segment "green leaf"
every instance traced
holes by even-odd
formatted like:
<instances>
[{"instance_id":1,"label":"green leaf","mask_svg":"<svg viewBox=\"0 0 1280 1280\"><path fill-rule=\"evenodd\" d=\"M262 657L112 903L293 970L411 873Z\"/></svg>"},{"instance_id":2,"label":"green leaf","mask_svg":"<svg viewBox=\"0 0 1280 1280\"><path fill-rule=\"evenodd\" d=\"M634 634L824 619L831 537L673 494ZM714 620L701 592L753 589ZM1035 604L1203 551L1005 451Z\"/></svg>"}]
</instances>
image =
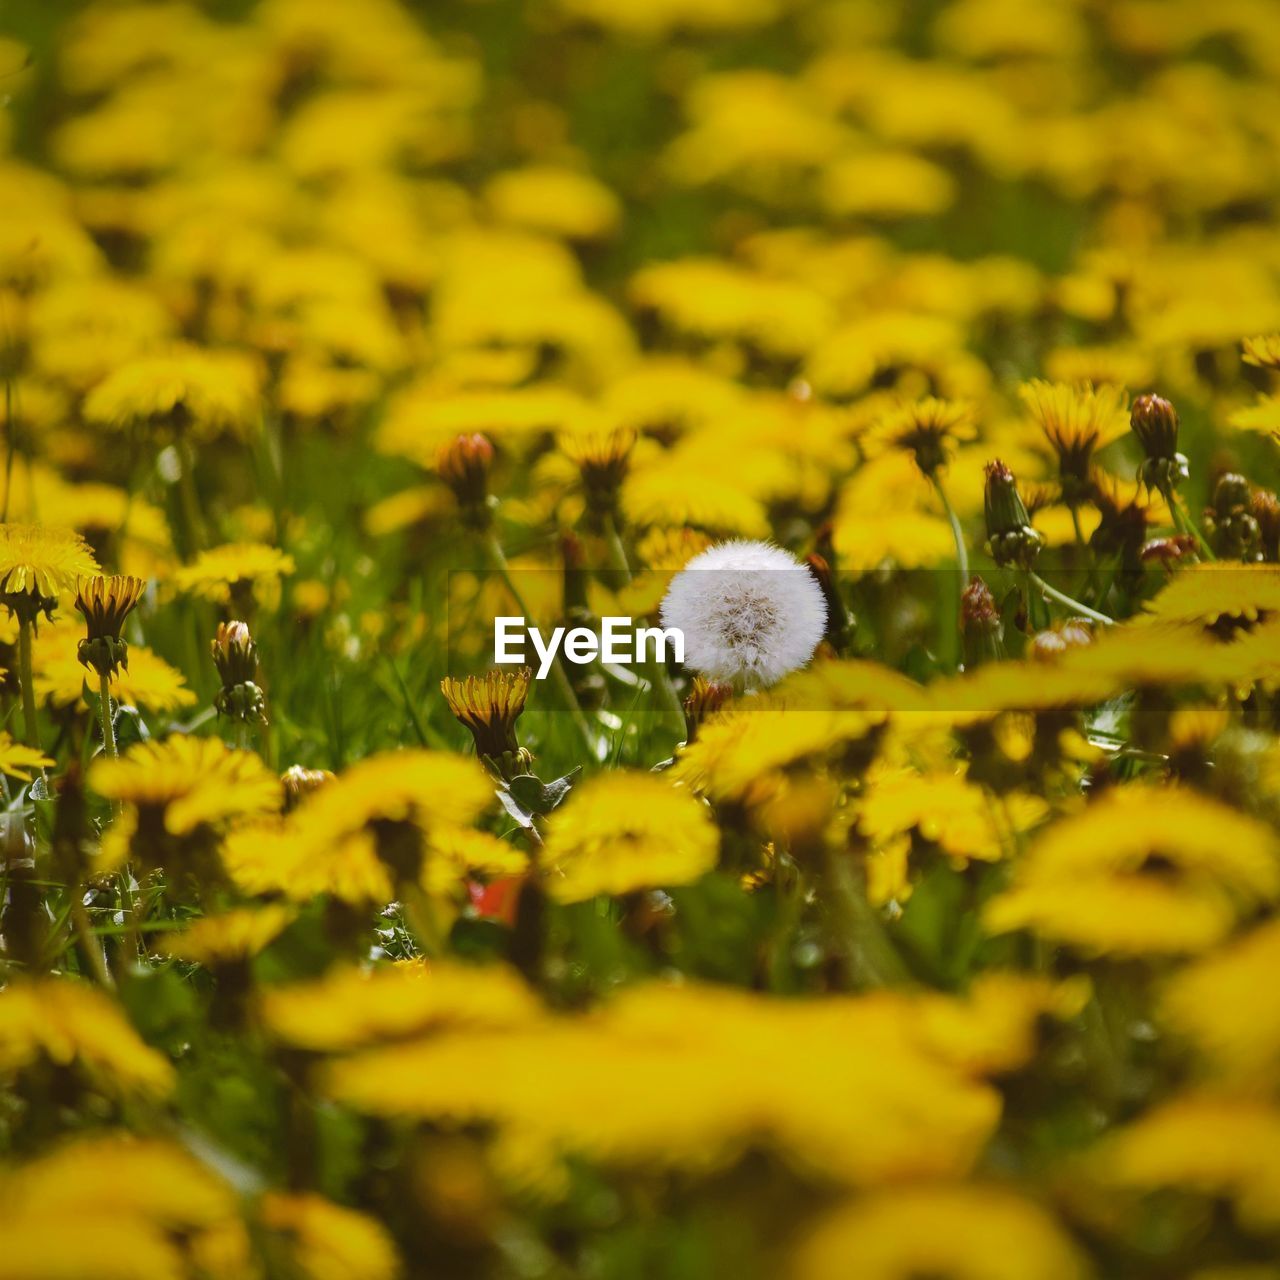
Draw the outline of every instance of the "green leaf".
<instances>
[{"instance_id":1,"label":"green leaf","mask_svg":"<svg viewBox=\"0 0 1280 1280\"><path fill-rule=\"evenodd\" d=\"M532 827L534 817L552 812L570 792L578 775L581 771L581 766L576 766L569 773L548 783L532 774L520 774L501 784L497 794L507 813L525 829Z\"/></svg>"}]
</instances>

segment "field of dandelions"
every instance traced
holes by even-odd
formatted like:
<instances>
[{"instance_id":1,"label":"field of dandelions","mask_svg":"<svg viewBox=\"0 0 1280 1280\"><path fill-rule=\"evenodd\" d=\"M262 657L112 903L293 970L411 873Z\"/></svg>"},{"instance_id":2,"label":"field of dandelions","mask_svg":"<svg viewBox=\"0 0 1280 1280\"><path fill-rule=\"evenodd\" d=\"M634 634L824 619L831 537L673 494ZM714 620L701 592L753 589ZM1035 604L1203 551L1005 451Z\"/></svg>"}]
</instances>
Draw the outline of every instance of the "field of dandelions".
<instances>
[{"instance_id":1,"label":"field of dandelions","mask_svg":"<svg viewBox=\"0 0 1280 1280\"><path fill-rule=\"evenodd\" d=\"M1280 16L1270 0L166 0L12 0L0 22L0 1280L1280 1280ZM685 659L494 664L492 619L516 615L549 633L617 616L684 629Z\"/></svg>"}]
</instances>

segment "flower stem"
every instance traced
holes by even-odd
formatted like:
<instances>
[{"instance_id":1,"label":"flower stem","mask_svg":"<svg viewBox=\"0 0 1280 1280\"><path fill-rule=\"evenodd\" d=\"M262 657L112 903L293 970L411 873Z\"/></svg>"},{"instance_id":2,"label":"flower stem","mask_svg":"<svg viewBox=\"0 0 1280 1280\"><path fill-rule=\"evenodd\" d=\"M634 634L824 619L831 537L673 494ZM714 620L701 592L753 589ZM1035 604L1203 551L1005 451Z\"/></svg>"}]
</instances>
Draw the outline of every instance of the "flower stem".
<instances>
[{"instance_id":1,"label":"flower stem","mask_svg":"<svg viewBox=\"0 0 1280 1280\"><path fill-rule=\"evenodd\" d=\"M1094 621L1104 625L1114 625L1114 619L1081 603L1072 597L1054 588L1032 571L1028 571L1028 578L1044 596Z\"/></svg>"},{"instance_id":2,"label":"flower stem","mask_svg":"<svg viewBox=\"0 0 1280 1280\"><path fill-rule=\"evenodd\" d=\"M552 675L583 743L593 760L598 758L595 739L565 671L557 654L551 665ZM486 540L487 549L507 588L524 617L528 619L532 616L516 584L508 562L496 534L489 530Z\"/></svg>"},{"instance_id":3,"label":"flower stem","mask_svg":"<svg viewBox=\"0 0 1280 1280\"><path fill-rule=\"evenodd\" d=\"M947 496L941 481L936 473L930 476L950 525L955 545L957 562L961 583L961 591L969 583L969 564L964 535L958 517Z\"/></svg>"},{"instance_id":4,"label":"flower stem","mask_svg":"<svg viewBox=\"0 0 1280 1280\"><path fill-rule=\"evenodd\" d=\"M112 715L109 673L99 671L100 718L104 745L104 750L109 757L115 759L119 756Z\"/></svg>"},{"instance_id":5,"label":"flower stem","mask_svg":"<svg viewBox=\"0 0 1280 1280\"><path fill-rule=\"evenodd\" d=\"M41 750L34 693L32 653L32 622L21 618L19 628L19 675L24 721L24 728L27 745L37 751Z\"/></svg>"},{"instance_id":6,"label":"flower stem","mask_svg":"<svg viewBox=\"0 0 1280 1280\"><path fill-rule=\"evenodd\" d=\"M845 972L850 985L856 988L875 987L908 982L911 975L886 934L878 913L868 900L854 873L853 854L847 849L832 848L828 852L826 866L831 908L837 931L837 944L843 954Z\"/></svg>"},{"instance_id":7,"label":"flower stem","mask_svg":"<svg viewBox=\"0 0 1280 1280\"><path fill-rule=\"evenodd\" d=\"M665 665L655 656L647 665L651 682L663 700L675 726L681 735L687 731L683 705L673 685ZM604 522L604 533L612 567L629 583L633 576L626 551L613 517L607 515Z\"/></svg>"},{"instance_id":8,"label":"flower stem","mask_svg":"<svg viewBox=\"0 0 1280 1280\"><path fill-rule=\"evenodd\" d=\"M1210 561L1217 560L1216 556L1185 508L1181 498L1171 487L1161 490L1169 509L1176 529L1180 532L1193 538L1202 554Z\"/></svg>"}]
</instances>

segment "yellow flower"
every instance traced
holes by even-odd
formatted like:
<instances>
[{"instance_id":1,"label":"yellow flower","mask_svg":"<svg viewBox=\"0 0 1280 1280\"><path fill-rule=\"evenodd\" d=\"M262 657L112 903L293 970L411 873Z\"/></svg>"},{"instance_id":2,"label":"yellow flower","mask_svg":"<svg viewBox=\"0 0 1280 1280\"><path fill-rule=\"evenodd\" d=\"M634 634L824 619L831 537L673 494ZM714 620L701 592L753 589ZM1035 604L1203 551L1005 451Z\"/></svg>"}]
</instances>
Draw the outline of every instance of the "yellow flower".
<instances>
[{"instance_id":1,"label":"yellow flower","mask_svg":"<svg viewBox=\"0 0 1280 1280\"><path fill-rule=\"evenodd\" d=\"M1280 567L1263 564L1233 564L1227 572L1215 564L1192 565L1177 573L1149 605L1152 616L1160 622L1183 624L1197 623L1229 634L1238 628L1246 628L1280 614Z\"/></svg>"},{"instance_id":2,"label":"yellow flower","mask_svg":"<svg viewBox=\"0 0 1280 1280\"><path fill-rule=\"evenodd\" d=\"M100 571L91 551L81 536L68 529L3 523L0 527L0 593L7 597L29 596L39 600L54 601L61 593L73 591L79 578L96 574Z\"/></svg>"},{"instance_id":3,"label":"yellow flower","mask_svg":"<svg viewBox=\"0 0 1280 1280\"><path fill-rule=\"evenodd\" d=\"M235 909L221 914L202 917L179 932L169 934L157 949L175 958L210 965L246 959L265 949L291 924L296 915L295 909L277 904L270 904L260 907Z\"/></svg>"},{"instance_id":4,"label":"yellow flower","mask_svg":"<svg viewBox=\"0 0 1280 1280\"><path fill-rule=\"evenodd\" d=\"M905 833L916 832L952 859L994 861L1007 856L1017 836L1032 828L1047 813L1047 803L1035 796L1011 792L995 797L957 772L918 774L906 769L880 773L870 779L864 795L857 803L859 829L875 844L886 843Z\"/></svg>"},{"instance_id":5,"label":"yellow flower","mask_svg":"<svg viewBox=\"0 0 1280 1280\"><path fill-rule=\"evenodd\" d=\"M31 782L36 770L53 767L55 762L37 750L15 741L7 731L0 731L0 772L25 782Z\"/></svg>"},{"instance_id":6,"label":"yellow flower","mask_svg":"<svg viewBox=\"0 0 1280 1280\"><path fill-rule=\"evenodd\" d=\"M176 734L160 742L150 741L132 746L118 759L99 758L88 775L90 786L105 798L130 805L141 812L157 816L164 831L173 836L186 836L200 827L216 826L231 819L252 817L279 809L282 796L280 781L253 752L231 750L219 739Z\"/></svg>"},{"instance_id":7,"label":"yellow flower","mask_svg":"<svg viewBox=\"0 0 1280 1280\"><path fill-rule=\"evenodd\" d=\"M1218 1076L1263 1084L1273 1078L1280 1063L1280 1007L1274 975L1280 971L1280 922L1271 921L1183 969L1169 982L1160 1005L1164 1023L1191 1042Z\"/></svg>"},{"instance_id":8,"label":"yellow flower","mask_svg":"<svg viewBox=\"0 0 1280 1280\"><path fill-rule=\"evenodd\" d=\"M117 702L164 714L194 706L197 696L187 686L182 673L145 646L130 644L129 649L129 668L117 670L111 677L110 693ZM41 627L33 642L34 689L38 698L63 707L83 702L86 672L76 656L80 628L70 620Z\"/></svg>"},{"instance_id":9,"label":"yellow flower","mask_svg":"<svg viewBox=\"0 0 1280 1280\"><path fill-rule=\"evenodd\" d=\"M254 361L240 353L208 350L177 343L166 352L138 357L116 368L87 395L84 405L85 420L117 429L141 427L204 439L227 433L247 437L259 423L259 371Z\"/></svg>"},{"instance_id":10,"label":"yellow flower","mask_svg":"<svg viewBox=\"0 0 1280 1280\"><path fill-rule=\"evenodd\" d=\"M1248 364L1272 370L1280 369L1280 333L1243 339L1243 361Z\"/></svg>"},{"instance_id":11,"label":"yellow flower","mask_svg":"<svg viewBox=\"0 0 1280 1280\"><path fill-rule=\"evenodd\" d=\"M269 1193L258 1204L258 1217L266 1231L287 1237L293 1267L301 1280L392 1280L401 1273L400 1262L390 1235L380 1223L366 1215L335 1204L318 1195L307 1193Z\"/></svg>"},{"instance_id":12,"label":"yellow flower","mask_svg":"<svg viewBox=\"0 0 1280 1280\"><path fill-rule=\"evenodd\" d=\"M114 1004L97 990L67 978L16 981L0 993L0 1074L13 1075L44 1059L59 1066L78 1065L95 1086L120 1095L167 1095L175 1079L169 1061L142 1041Z\"/></svg>"},{"instance_id":13,"label":"yellow flower","mask_svg":"<svg viewBox=\"0 0 1280 1280\"><path fill-rule=\"evenodd\" d=\"M232 601L234 593L248 591L262 602L267 602L277 597L281 579L295 572L293 557L273 546L255 543L233 543L201 551L192 564L180 567L171 580L176 591L223 603Z\"/></svg>"},{"instance_id":14,"label":"yellow flower","mask_svg":"<svg viewBox=\"0 0 1280 1280\"><path fill-rule=\"evenodd\" d=\"M866 436L867 449L893 448L911 454L925 476L933 476L948 460L951 449L957 444L975 439L977 434L974 409L971 405L944 400L934 397L927 397L914 403L901 406L885 415Z\"/></svg>"},{"instance_id":15,"label":"yellow flower","mask_svg":"<svg viewBox=\"0 0 1280 1280\"><path fill-rule=\"evenodd\" d=\"M532 166L498 173L487 185L484 198L499 221L574 240L595 240L611 235L621 218L621 206L616 196L595 178L572 170L547 166Z\"/></svg>"},{"instance_id":16,"label":"yellow flower","mask_svg":"<svg viewBox=\"0 0 1280 1280\"><path fill-rule=\"evenodd\" d=\"M70 1141L0 1177L0 1190L6 1207L4 1274L16 1277L94 1276L109 1280L172 1280L178 1276L205 1272L204 1263L216 1261L220 1269L209 1274L252 1275L249 1240L239 1216L235 1191L179 1146L113 1131Z\"/></svg>"},{"instance_id":17,"label":"yellow flower","mask_svg":"<svg viewBox=\"0 0 1280 1280\"><path fill-rule=\"evenodd\" d=\"M602 894L624 894L640 889L690 884L715 867L720 839L709 810L691 795L660 776L646 773L613 772L599 775L578 786L548 820L546 840L539 854L549 894L560 902L578 902Z\"/></svg>"},{"instance_id":18,"label":"yellow flower","mask_svg":"<svg viewBox=\"0 0 1280 1280\"><path fill-rule=\"evenodd\" d=\"M1264 824L1205 796L1172 787L1131 786L1114 789L1078 814L1050 825L1016 867L1012 886L989 903L983 916L988 929L997 933L1026 927L1089 952L1125 954L1171 954L1201 950L1225 936L1240 918L1280 895L1280 842Z\"/></svg>"},{"instance_id":19,"label":"yellow flower","mask_svg":"<svg viewBox=\"0 0 1280 1280\"><path fill-rule=\"evenodd\" d=\"M832 317L829 305L820 294L798 284L769 277L713 258L690 258L647 265L632 277L629 291L635 306L654 311L676 331L704 340L735 339L774 357L794 358L804 355L829 329Z\"/></svg>"},{"instance_id":20,"label":"yellow flower","mask_svg":"<svg viewBox=\"0 0 1280 1280\"><path fill-rule=\"evenodd\" d=\"M265 988L259 997L261 1017L271 1035L284 1043L316 1053L339 1053L383 1042L396 1042L412 1035L443 1032L464 1028L498 1028L520 1026L542 1015L538 1000L513 971L499 966L480 967L446 962L433 963L403 962L378 968L340 967L314 982Z\"/></svg>"},{"instance_id":21,"label":"yellow flower","mask_svg":"<svg viewBox=\"0 0 1280 1280\"><path fill-rule=\"evenodd\" d=\"M750 993L703 986L666 987L655 984L631 989L598 1012L536 1019L493 1029L459 1029L362 1053L327 1067L321 1083L334 1097L370 1114L461 1124L489 1121L546 1153L576 1153L608 1164L706 1173L735 1159L746 1144L767 1143L805 1168L856 1185L874 1185L886 1179L958 1176L969 1170L999 1118L998 1096L920 1038L908 1006L874 998L774 999ZM653 1124L652 1098L664 1099L663 1123Z\"/></svg>"},{"instance_id":22,"label":"yellow flower","mask_svg":"<svg viewBox=\"0 0 1280 1280\"><path fill-rule=\"evenodd\" d=\"M1270 1234L1280 1225L1280 1109L1265 1100L1194 1094L1179 1097L1149 1112L1102 1142L1093 1151L1092 1158L1098 1181L1104 1186L1145 1191L1172 1187L1188 1193L1225 1199L1233 1205L1242 1226Z\"/></svg>"},{"instance_id":23,"label":"yellow flower","mask_svg":"<svg viewBox=\"0 0 1280 1280\"><path fill-rule=\"evenodd\" d=\"M771 773L803 765L807 768L829 756L874 739L884 720L883 712L806 710L760 704L760 698L749 704L731 706L699 727L697 739L681 751L673 771L676 778L717 801L750 798L754 792L767 791Z\"/></svg>"},{"instance_id":24,"label":"yellow flower","mask_svg":"<svg viewBox=\"0 0 1280 1280\"><path fill-rule=\"evenodd\" d=\"M1073 505L1081 505L1089 480L1091 461L1095 451L1124 436L1129 427L1125 395L1120 387L1105 385L1095 389L1091 384L1071 385L1036 379L1021 385L1018 390L1019 397L1057 455L1059 463L1059 474L1067 500Z\"/></svg>"},{"instance_id":25,"label":"yellow flower","mask_svg":"<svg viewBox=\"0 0 1280 1280\"><path fill-rule=\"evenodd\" d=\"M920 1276L945 1276L952 1280L1082 1280L1091 1274L1082 1254L1067 1231L1038 1203L996 1186L946 1184L902 1187L877 1192L828 1213L800 1245L791 1275L797 1280L905 1280Z\"/></svg>"},{"instance_id":26,"label":"yellow flower","mask_svg":"<svg viewBox=\"0 0 1280 1280\"><path fill-rule=\"evenodd\" d=\"M230 836L222 852L223 863L236 883L248 893L281 893L293 901L303 901L327 893L353 903L387 902L392 896L397 879L418 882L432 874L431 840L447 828L468 827L494 802L493 784L480 762L445 752L402 750L370 756L303 798L280 823L250 824Z\"/></svg>"}]
</instances>

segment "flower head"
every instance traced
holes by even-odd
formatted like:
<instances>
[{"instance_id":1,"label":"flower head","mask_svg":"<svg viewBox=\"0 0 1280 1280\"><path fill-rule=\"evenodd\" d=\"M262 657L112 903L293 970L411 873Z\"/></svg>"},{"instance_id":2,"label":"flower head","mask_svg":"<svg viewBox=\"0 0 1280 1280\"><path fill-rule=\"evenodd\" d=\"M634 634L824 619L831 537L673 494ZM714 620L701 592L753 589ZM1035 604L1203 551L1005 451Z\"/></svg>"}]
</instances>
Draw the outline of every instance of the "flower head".
<instances>
[{"instance_id":1,"label":"flower head","mask_svg":"<svg viewBox=\"0 0 1280 1280\"><path fill-rule=\"evenodd\" d=\"M1119 438L1125 431L1124 394L1120 388L1108 385L1095 388L1089 384L1078 386L1035 379L1019 387L1019 396L1058 456L1059 474L1064 496L1069 505L1078 505L1087 495L1091 461L1094 451Z\"/></svg>"},{"instance_id":2,"label":"flower head","mask_svg":"<svg viewBox=\"0 0 1280 1280\"><path fill-rule=\"evenodd\" d=\"M770 685L808 662L826 630L827 609L822 589L810 571L783 550L764 542L733 541L713 546L692 559L673 579L661 606L662 626L679 628L684 634L686 665L712 679L751 688Z\"/></svg>"},{"instance_id":3,"label":"flower head","mask_svg":"<svg viewBox=\"0 0 1280 1280\"><path fill-rule=\"evenodd\" d=\"M524 710L532 673L526 667L513 672L488 671L484 676L469 676L464 679L443 678L440 687L451 712L472 734L478 757L493 761L501 772L526 772L530 759L529 753L521 748L515 734L515 723Z\"/></svg>"},{"instance_id":4,"label":"flower head","mask_svg":"<svg viewBox=\"0 0 1280 1280\"><path fill-rule=\"evenodd\" d=\"M642 889L690 883L714 867L718 852L718 834L709 810L689 793L656 774L633 772L616 772L596 776L575 790L566 803L551 816L542 858L549 893L560 902L582 901L602 893L622 894Z\"/></svg>"},{"instance_id":5,"label":"flower head","mask_svg":"<svg viewBox=\"0 0 1280 1280\"><path fill-rule=\"evenodd\" d=\"M88 635L79 642L78 657L81 664L92 668L101 675L110 675L128 666L128 646L121 634L125 619L138 603L146 589L145 580L136 577L119 575L106 577L100 575L81 581L74 604L86 620Z\"/></svg>"},{"instance_id":6,"label":"flower head","mask_svg":"<svg viewBox=\"0 0 1280 1280\"><path fill-rule=\"evenodd\" d=\"M631 454L637 435L631 427L624 427L611 430L568 433L562 436L560 443L563 451L577 466L581 476L588 514L595 520L614 517L617 512L620 487L628 472Z\"/></svg>"},{"instance_id":7,"label":"flower head","mask_svg":"<svg viewBox=\"0 0 1280 1280\"><path fill-rule=\"evenodd\" d=\"M465 523L478 528L486 527L491 516L490 506L489 479L494 457L494 447L485 435L477 432L461 434L439 447L436 457L436 469L440 477L454 494Z\"/></svg>"},{"instance_id":8,"label":"flower head","mask_svg":"<svg viewBox=\"0 0 1280 1280\"><path fill-rule=\"evenodd\" d=\"M0 598L14 612L31 620L41 611L50 614L59 595L74 588L80 578L98 574L99 568L90 549L81 536L70 529L21 524L2 524L0 528Z\"/></svg>"},{"instance_id":9,"label":"flower head","mask_svg":"<svg viewBox=\"0 0 1280 1280\"><path fill-rule=\"evenodd\" d=\"M1244 363L1273 370L1280 369L1280 334L1270 334L1262 336L1244 339L1242 344L1243 350L1242 358Z\"/></svg>"},{"instance_id":10,"label":"flower head","mask_svg":"<svg viewBox=\"0 0 1280 1280\"><path fill-rule=\"evenodd\" d=\"M921 471L927 476L933 476L947 462L950 451L956 443L970 441L977 435L973 408L968 404L930 396L890 412L873 432L871 438L912 454Z\"/></svg>"}]
</instances>

